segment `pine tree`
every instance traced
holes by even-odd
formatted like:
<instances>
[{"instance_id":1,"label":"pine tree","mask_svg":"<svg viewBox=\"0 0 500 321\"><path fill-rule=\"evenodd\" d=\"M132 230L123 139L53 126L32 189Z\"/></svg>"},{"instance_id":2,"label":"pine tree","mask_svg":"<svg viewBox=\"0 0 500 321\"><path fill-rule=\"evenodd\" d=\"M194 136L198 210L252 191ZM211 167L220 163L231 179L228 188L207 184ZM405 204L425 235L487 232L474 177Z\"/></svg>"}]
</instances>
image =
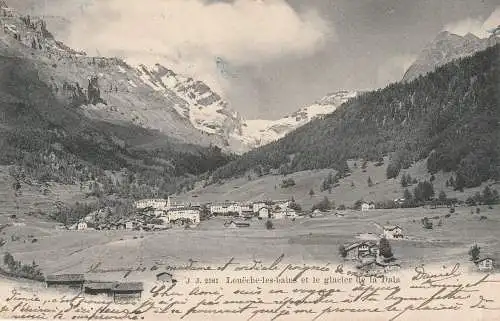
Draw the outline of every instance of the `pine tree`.
<instances>
[{"instance_id":1,"label":"pine tree","mask_svg":"<svg viewBox=\"0 0 500 321\"><path fill-rule=\"evenodd\" d=\"M476 244L470 248L470 249L468 253L471 261L477 261L479 259L480 255L480 247Z\"/></svg>"},{"instance_id":2,"label":"pine tree","mask_svg":"<svg viewBox=\"0 0 500 321\"><path fill-rule=\"evenodd\" d=\"M373 181L372 183L371 176L370 178L369 176L367 181L368 187L372 187L373 185Z\"/></svg>"},{"instance_id":3,"label":"pine tree","mask_svg":"<svg viewBox=\"0 0 500 321\"><path fill-rule=\"evenodd\" d=\"M405 174L404 173L401 177L401 186L403 187L407 187L408 185L407 179Z\"/></svg>"},{"instance_id":4,"label":"pine tree","mask_svg":"<svg viewBox=\"0 0 500 321\"><path fill-rule=\"evenodd\" d=\"M465 185L465 180L461 173L457 173L456 180L455 179L454 189L459 191L462 192L463 192Z\"/></svg>"},{"instance_id":5,"label":"pine tree","mask_svg":"<svg viewBox=\"0 0 500 321\"><path fill-rule=\"evenodd\" d=\"M391 246L388 240L384 237L380 239L379 244L379 254L386 259L392 258L393 256L393 254Z\"/></svg>"}]
</instances>

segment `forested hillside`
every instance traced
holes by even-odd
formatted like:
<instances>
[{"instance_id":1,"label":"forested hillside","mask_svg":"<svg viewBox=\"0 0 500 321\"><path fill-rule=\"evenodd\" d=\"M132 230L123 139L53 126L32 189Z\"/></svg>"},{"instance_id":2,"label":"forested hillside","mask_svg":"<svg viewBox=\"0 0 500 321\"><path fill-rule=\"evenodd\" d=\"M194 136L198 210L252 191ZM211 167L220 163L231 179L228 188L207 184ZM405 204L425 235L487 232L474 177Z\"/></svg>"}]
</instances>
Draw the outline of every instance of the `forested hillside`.
<instances>
[{"instance_id":1,"label":"forested hillside","mask_svg":"<svg viewBox=\"0 0 500 321\"><path fill-rule=\"evenodd\" d=\"M226 163L228 158L217 148L204 148L180 143L160 133L128 124L112 123L90 119L80 114L77 108L65 105L54 96L48 85L41 80L36 66L30 59L2 54L0 61L0 165L13 165L12 174L16 179L43 182L52 181L67 184L89 181L99 182L101 186L108 186L109 193L119 193L126 197L141 197L153 194L171 193L179 187L179 177L195 175L211 170ZM119 183L114 182L105 174L105 170L112 171L121 171L127 179Z\"/></svg>"},{"instance_id":2,"label":"forested hillside","mask_svg":"<svg viewBox=\"0 0 500 321\"><path fill-rule=\"evenodd\" d=\"M434 172L439 170L456 172L459 188L475 186L488 179L498 179L500 175L500 106L499 78L500 46L496 45L473 56L454 61L439 68L434 72L407 83L396 83L376 91L365 93L338 108L335 112L302 127L276 142L250 152L217 170L212 177L213 181L242 175L251 169L258 174L279 168L281 173L293 172L310 169L329 168L346 171L346 159L357 158L376 160L385 155L391 155L391 162L387 173L388 177L396 177L401 168L406 168L413 162L429 157L427 165L429 171Z\"/></svg>"}]
</instances>

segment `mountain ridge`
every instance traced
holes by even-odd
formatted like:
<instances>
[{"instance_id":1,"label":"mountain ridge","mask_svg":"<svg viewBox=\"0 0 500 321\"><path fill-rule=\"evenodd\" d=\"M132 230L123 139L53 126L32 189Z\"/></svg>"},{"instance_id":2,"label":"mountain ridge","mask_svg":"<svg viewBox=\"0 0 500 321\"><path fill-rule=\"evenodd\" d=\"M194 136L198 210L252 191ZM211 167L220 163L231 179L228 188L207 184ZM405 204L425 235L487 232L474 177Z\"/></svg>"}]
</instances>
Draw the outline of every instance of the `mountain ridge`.
<instances>
[{"instance_id":1,"label":"mountain ridge","mask_svg":"<svg viewBox=\"0 0 500 321\"><path fill-rule=\"evenodd\" d=\"M456 59L472 55L477 52L492 46L500 42L500 38L494 35L487 38L480 38L470 32L462 36L446 31L442 31L430 42L422 50L417 57L415 61L406 71L403 77L402 81L411 81L432 71L439 67Z\"/></svg>"}]
</instances>

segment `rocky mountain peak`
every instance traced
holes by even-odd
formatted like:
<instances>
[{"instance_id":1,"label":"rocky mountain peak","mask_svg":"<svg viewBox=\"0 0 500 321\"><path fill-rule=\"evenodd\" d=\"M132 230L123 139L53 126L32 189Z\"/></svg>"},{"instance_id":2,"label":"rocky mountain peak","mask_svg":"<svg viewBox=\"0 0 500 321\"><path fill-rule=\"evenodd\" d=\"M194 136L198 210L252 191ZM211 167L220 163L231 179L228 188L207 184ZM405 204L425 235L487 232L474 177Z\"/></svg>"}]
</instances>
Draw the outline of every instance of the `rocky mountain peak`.
<instances>
[{"instance_id":1,"label":"rocky mountain peak","mask_svg":"<svg viewBox=\"0 0 500 321\"><path fill-rule=\"evenodd\" d=\"M477 52L485 49L496 44L499 39L485 38L480 38L471 33L462 36L446 31L442 31L429 43L425 47L418 56L416 60L408 69L403 77L403 81L410 81L420 76L433 71L438 67L452 61L452 60L472 55Z\"/></svg>"}]
</instances>

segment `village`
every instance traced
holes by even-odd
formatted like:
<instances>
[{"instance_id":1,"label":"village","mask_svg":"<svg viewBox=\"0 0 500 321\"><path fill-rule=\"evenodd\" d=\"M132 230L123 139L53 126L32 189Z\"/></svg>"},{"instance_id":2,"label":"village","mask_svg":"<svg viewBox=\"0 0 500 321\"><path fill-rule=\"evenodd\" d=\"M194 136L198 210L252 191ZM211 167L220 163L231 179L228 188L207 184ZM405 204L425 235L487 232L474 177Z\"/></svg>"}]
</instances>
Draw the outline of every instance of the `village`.
<instances>
[{"instance_id":1,"label":"village","mask_svg":"<svg viewBox=\"0 0 500 321\"><path fill-rule=\"evenodd\" d=\"M176 227L192 228L197 226L201 221L214 217L226 217L235 219L226 222L225 227L237 227L248 226L247 223L238 222L238 220L250 220L254 218L261 220L275 220L288 219L293 220L307 216L313 217L323 215L328 211L316 209L309 212L303 211L293 200L274 200L237 202L205 203L175 202L169 197L165 199L143 199L134 202L134 211L129 217L111 218L109 209L103 208L88 214L77 222L68 226L61 224L57 225L57 229L64 229L81 231L92 230L125 230L158 231L165 230ZM364 212L375 209L375 203L362 203L360 210ZM342 210L336 210L334 215L343 216Z\"/></svg>"},{"instance_id":2,"label":"village","mask_svg":"<svg viewBox=\"0 0 500 321\"><path fill-rule=\"evenodd\" d=\"M145 199L134 202L134 213L129 217L113 220L109 218L107 209L100 209L89 214L78 222L69 226L59 225L57 228L82 231L89 230L131 230L152 231L165 230L174 227L180 227L191 228L197 226L201 220L212 217L221 216L247 220L254 218L263 219L296 219L301 213L295 209L292 200L261 201L255 202L228 202L208 204L190 203L179 203L173 202L169 196L167 199Z\"/></svg>"}]
</instances>

